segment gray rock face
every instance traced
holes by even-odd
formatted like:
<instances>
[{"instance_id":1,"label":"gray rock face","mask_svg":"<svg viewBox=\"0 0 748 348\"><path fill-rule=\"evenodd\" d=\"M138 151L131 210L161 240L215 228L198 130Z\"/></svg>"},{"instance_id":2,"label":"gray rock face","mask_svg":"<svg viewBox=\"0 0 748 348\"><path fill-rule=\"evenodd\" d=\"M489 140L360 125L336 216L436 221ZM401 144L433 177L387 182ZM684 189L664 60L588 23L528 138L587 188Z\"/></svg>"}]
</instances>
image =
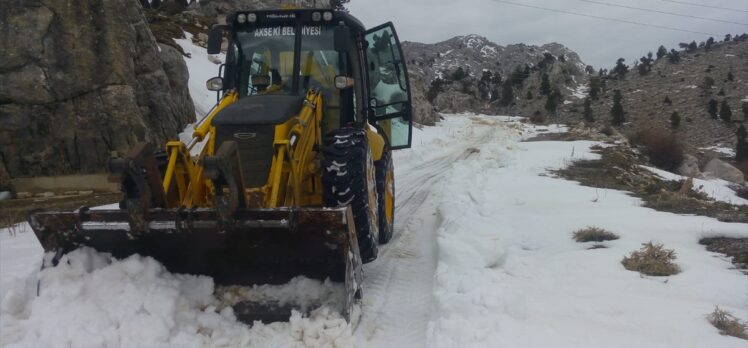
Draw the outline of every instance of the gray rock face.
<instances>
[{"instance_id":1,"label":"gray rock face","mask_svg":"<svg viewBox=\"0 0 748 348\"><path fill-rule=\"evenodd\" d=\"M731 165L717 158L714 158L707 163L704 169L704 176L711 178L716 178L728 181L739 184L743 184L745 180L743 173L738 169Z\"/></svg>"},{"instance_id":2,"label":"gray rock face","mask_svg":"<svg viewBox=\"0 0 748 348\"><path fill-rule=\"evenodd\" d=\"M124 152L137 142L148 141L159 144L176 135L189 122L195 119L194 107L187 88L188 73L181 55L172 47L156 44L137 0L7 0L0 2L0 116L0 188L8 177L17 177L103 171L112 151Z\"/></svg>"},{"instance_id":3,"label":"gray rock face","mask_svg":"<svg viewBox=\"0 0 748 348\"><path fill-rule=\"evenodd\" d=\"M422 82L413 86L415 92L427 96L426 100L414 101L415 109L422 110L433 108L440 112L455 113L470 111L494 114L501 113L529 116L537 110L544 111L545 98L539 98L539 89L543 72L549 74L552 87L557 88L562 95L561 103L575 91L587 83L587 76L584 72L585 66L577 54L562 45L555 43L538 46L519 44L500 46L478 35L466 35L433 44L404 42L403 47L411 78ZM501 83L510 78L517 68L529 71L522 80L512 86L513 98L509 102L501 103L505 86ZM553 58L552 62L541 63L549 53ZM528 92L537 97L527 100ZM443 82L437 86L431 85L438 80ZM459 68L464 74L458 74ZM422 118L416 114L416 119Z\"/></svg>"},{"instance_id":4,"label":"gray rock face","mask_svg":"<svg viewBox=\"0 0 748 348\"><path fill-rule=\"evenodd\" d=\"M701 177L701 172L699 166L699 160L694 156L689 154L685 154L683 162L677 170L677 174L687 177L692 177L697 178Z\"/></svg>"}]
</instances>

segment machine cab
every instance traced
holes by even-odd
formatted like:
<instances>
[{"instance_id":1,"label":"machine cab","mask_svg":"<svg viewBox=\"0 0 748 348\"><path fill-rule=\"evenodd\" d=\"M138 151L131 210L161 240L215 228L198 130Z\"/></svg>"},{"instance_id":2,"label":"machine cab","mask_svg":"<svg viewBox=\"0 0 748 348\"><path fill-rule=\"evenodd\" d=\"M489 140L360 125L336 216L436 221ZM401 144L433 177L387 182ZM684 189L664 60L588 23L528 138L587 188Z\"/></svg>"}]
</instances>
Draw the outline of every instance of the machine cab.
<instances>
[{"instance_id":1,"label":"machine cab","mask_svg":"<svg viewBox=\"0 0 748 348\"><path fill-rule=\"evenodd\" d=\"M366 30L360 22L348 13L330 10L306 9L301 10L244 11L229 16L226 26L215 26L209 37L208 54L219 54L225 36L228 40L228 53L219 82L213 89L222 92L235 91L240 99L237 103L251 105L270 95L280 98L301 98L309 88L323 91L325 110L323 133L351 124L371 124L386 138L391 149L411 147L412 113L409 81L400 43L391 22Z\"/></svg>"}]
</instances>

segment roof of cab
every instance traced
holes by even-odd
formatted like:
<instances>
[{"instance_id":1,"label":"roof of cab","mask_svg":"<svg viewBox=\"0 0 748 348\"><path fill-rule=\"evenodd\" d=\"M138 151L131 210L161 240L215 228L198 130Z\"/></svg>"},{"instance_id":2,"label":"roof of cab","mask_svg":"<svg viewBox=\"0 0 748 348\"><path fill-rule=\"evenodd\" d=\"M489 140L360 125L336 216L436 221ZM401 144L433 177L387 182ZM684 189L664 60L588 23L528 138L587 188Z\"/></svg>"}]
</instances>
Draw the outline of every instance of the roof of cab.
<instances>
[{"instance_id":1,"label":"roof of cab","mask_svg":"<svg viewBox=\"0 0 748 348\"><path fill-rule=\"evenodd\" d=\"M234 26L237 15L253 13L257 15L258 19L258 23L281 23L290 21L294 21L299 17L310 22L312 13L317 12L333 12L333 20L329 22L336 23L342 21L352 29L360 31L365 31L366 29L362 22L347 12L343 11L338 11L331 9L324 9L316 8L310 9L306 9L277 9L240 11L227 15L226 21L229 25ZM274 14L283 15L283 18L270 18L267 16ZM293 14L293 16L285 16Z\"/></svg>"}]
</instances>

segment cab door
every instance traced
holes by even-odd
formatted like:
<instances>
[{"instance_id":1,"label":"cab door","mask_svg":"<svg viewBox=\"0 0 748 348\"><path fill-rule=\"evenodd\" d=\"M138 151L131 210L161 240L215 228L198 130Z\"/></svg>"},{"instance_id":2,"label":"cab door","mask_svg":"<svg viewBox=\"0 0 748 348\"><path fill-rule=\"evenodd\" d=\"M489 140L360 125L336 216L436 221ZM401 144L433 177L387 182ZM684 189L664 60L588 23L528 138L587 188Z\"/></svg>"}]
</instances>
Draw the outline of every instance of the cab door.
<instances>
[{"instance_id":1,"label":"cab door","mask_svg":"<svg viewBox=\"0 0 748 348\"><path fill-rule=\"evenodd\" d=\"M407 69L399 40L392 22L381 25L368 30L365 34L366 46L366 68L368 80L368 111L369 121L375 124L379 130L385 134L391 149L410 148L412 136L412 104Z\"/></svg>"}]
</instances>

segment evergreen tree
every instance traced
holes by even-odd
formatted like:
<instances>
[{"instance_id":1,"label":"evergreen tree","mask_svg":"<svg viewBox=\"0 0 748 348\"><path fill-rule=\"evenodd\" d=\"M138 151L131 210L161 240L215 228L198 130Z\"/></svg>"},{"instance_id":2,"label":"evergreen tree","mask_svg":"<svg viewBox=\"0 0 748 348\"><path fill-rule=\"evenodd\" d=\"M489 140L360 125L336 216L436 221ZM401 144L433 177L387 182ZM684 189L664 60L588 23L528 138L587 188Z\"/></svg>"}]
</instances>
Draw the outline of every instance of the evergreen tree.
<instances>
[{"instance_id":1,"label":"evergreen tree","mask_svg":"<svg viewBox=\"0 0 748 348\"><path fill-rule=\"evenodd\" d=\"M467 75L462 67L458 67L451 75L451 80L456 81L457 81L461 80L467 76Z\"/></svg>"},{"instance_id":2,"label":"evergreen tree","mask_svg":"<svg viewBox=\"0 0 748 348\"><path fill-rule=\"evenodd\" d=\"M725 96L725 93L723 88L720 88L720 91L716 94L719 96Z\"/></svg>"},{"instance_id":3,"label":"evergreen tree","mask_svg":"<svg viewBox=\"0 0 748 348\"><path fill-rule=\"evenodd\" d=\"M714 85L715 82L714 79L709 76L705 76L703 82L703 88L707 90L711 89Z\"/></svg>"},{"instance_id":4,"label":"evergreen tree","mask_svg":"<svg viewBox=\"0 0 748 348\"><path fill-rule=\"evenodd\" d=\"M663 103L669 106L673 105L672 104L672 102L670 98L668 97L670 96L666 96L664 100L663 99Z\"/></svg>"},{"instance_id":5,"label":"evergreen tree","mask_svg":"<svg viewBox=\"0 0 748 348\"><path fill-rule=\"evenodd\" d=\"M594 117L593 112L591 106L591 100L588 96L588 98L585 98L584 105L584 110L583 112L584 120L589 123L593 123L594 121Z\"/></svg>"},{"instance_id":6,"label":"evergreen tree","mask_svg":"<svg viewBox=\"0 0 748 348\"><path fill-rule=\"evenodd\" d=\"M669 62L675 64L679 63L680 61L680 56L679 52L673 49L671 49L671 51L668 56Z\"/></svg>"},{"instance_id":7,"label":"evergreen tree","mask_svg":"<svg viewBox=\"0 0 748 348\"><path fill-rule=\"evenodd\" d=\"M624 78L627 73L628 73L628 68L629 67L624 64L625 59L620 57L617 61L615 66L611 72L611 73L617 77Z\"/></svg>"},{"instance_id":8,"label":"evergreen tree","mask_svg":"<svg viewBox=\"0 0 748 348\"><path fill-rule=\"evenodd\" d=\"M676 111L672 113L670 119L671 123L671 127L674 129L676 129L679 127L681 119L679 113Z\"/></svg>"},{"instance_id":9,"label":"evergreen tree","mask_svg":"<svg viewBox=\"0 0 748 348\"><path fill-rule=\"evenodd\" d=\"M551 92L551 87L549 79L549 75L547 73L543 73L542 78L540 89L541 96L542 95L549 95Z\"/></svg>"},{"instance_id":10,"label":"evergreen tree","mask_svg":"<svg viewBox=\"0 0 748 348\"><path fill-rule=\"evenodd\" d=\"M554 89L551 93L547 95L547 97L545 107L549 114L555 116L557 111L559 102L562 96L561 95L560 91L558 89Z\"/></svg>"},{"instance_id":11,"label":"evergreen tree","mask_svg":"<svg viewBox=\"0 0 748 348\"><path fill-rule=\"evenodd\" d=\"M718 103L715 99L711 99L708 103L708 112L711 117L715 119L719 118L718 117Z\"/></svg>"},{"instance_id":12,"label":"evergreen tree","mask_svg":"<svg viewBox=\"0 0 748 348\"><path fill-rule=\"evenodd\" d=\"M745 138L748 137L748 132L742 123L738 128L736 132L737 140L736 151L736 155L735 160L739 163L748 160L748 139Z\"/></svg>"},{"instance_id":13,"label":"evergreen tree","mask_svg":"<svg viewBox=\"0 0 748 348\"><path fill-rule=\"evenodd\" d=\"M505 106L509 106L513 104L514 102L513 85L511 79L508 79L503 83L502 88L502 92L501 105Z\"/></svg>"},{"instance_id":14,"label":"evergreen tree","mask_svg":"<svg viewBox=\"0 0 748 348\"><path fill-rule=\"evenodd\" d=\"M705 46L705 50L709 51L714 44L714 39L713 37L709 37L706 42Z\"/></svg>"},{"instance_id":15,"label":"evergreen tree","mask_svg":"<svg viewBox=\"0 0 748 348\"><path fill-rule=\"evenodd\" d=\"M640 58L640 62L642 63L637 66L640 75L647 75L651 70L652 62L654 61L652 57L653 56L652 52L649 52L647 56L644 56Z\"/></svg>"},{"instance_id":16,"label":"evergreen tree","mask_svg":"<svg viewBox=\"0 0 748 348\"><path fill-rule=\"evenodd\" d=\"M531 91L528 91L526 95L526 99L528 100L532 100L533 99L533 95Z\"/></svg>"},{"instance_id":17,"label":"evergreen tree","mask_svg":"<svg viewBox=\"0 0 748 348\"><path fill-rule=\"evenodd\" d=\"M748 101L746 101L742 103L742 111L744 115L744 120L748 120Z\"/></svg>"},{"instance_id":18,"label":"evergreen tree","mask_svg":"<svg viewBox=\"0 0 748 348\"><path fill-rule=\"evenodd\" d=\"M590 77L589 82L589 95L593 100L597 100L599 96L601 93L602 86L601 79L600 77Z\"/></svg>"},{"instance_id":19,"label":"evergreen tree","mask_svg":"<svg viewBox=\"0 0 748 348\"><path fill-rule=\"evenodd\" d=\"M727 42L731 41L732 37L732 35L730 34L726 34L724 38L724 41Z\"/></svg>"},{"instance_id":20,"label":"evergreen tree","mask_svg":"<svg viewBox=\"0 0 748 348\"><path fill-rule=\"evenodd\" d=\"M694 41L692 41L688 46L687 48L688 52L692 52L696 51L698 47L696 42Z\"/></svg>"},{"instance_id":21,"label":"evergreen tree","mask_svg":"<svg viewBox=\"0 0 748 348\"><path fill-rule=\"evenodd\" d=\"M727 100L723 100L720 106L720 109L719 116L722 120L726 122L730 122L732 117L732 112L728 103L727 104Z\"/></svg>"},{"instance_id":22,"label":"evergreen tree","mask_svg":"<svg viewBox=\"0 0 748 348\"><path fill-rule=\"evenodd\" d=\"M623 108L622 103L623 98L620 90L615 90L613 100L614 103L610 113L612 117L612 124L616 126L622 125L625 121L625 112Z\"/></svg>"},{"instance_id":23,"label":"evergreen tree","mask_svg":"<svg viewBox=\"0 0 748 348\"><path fill-rule=\"evenodd\" d=\"M662 45L658 48L656 55L657 59L658 60L666 56L668 53L667 49Z\"/></svg>"},{"instance_id":24,"label":"evergreen tree","mask_svg":"<svg viewBox=\"0 0 748 348\"><path fill-rule=\"evenodd\" d=\"M728 72L727 79L729 81L734 81L734 76L732 72L730 72L732 71Z\"/></svg>"}]
</instances>

